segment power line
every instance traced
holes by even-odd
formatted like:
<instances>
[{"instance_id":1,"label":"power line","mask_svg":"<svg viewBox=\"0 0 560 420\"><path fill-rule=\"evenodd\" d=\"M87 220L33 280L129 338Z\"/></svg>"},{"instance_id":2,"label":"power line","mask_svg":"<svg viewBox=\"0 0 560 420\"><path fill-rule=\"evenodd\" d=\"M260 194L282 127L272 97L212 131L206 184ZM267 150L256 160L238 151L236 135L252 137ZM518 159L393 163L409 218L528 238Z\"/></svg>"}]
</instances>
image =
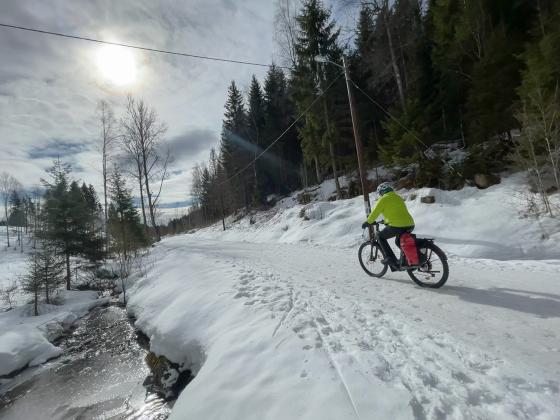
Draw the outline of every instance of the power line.
<instances>
[{"instance_id":1,"label":"power line","mask_svg":"<svg viewBox=\"0 0 560 420\"><path fill-rule=\"evenodd\" d=\"M188 57L212 61L224 62L263 67L271 67L273 64L266 64L247 61L229 59L199 55L189 53L165 50L134 45L114 42L100 40L95 38L85 37L55 32L26 27L0 23L0 27L25 31L73 39L123 47L140 50L158 53ZM275 65L275 67L285 69L291 69L285 66Z\"/></svg>"},{"instance_id":2,"label":"power line","mask_svg":"<svg viewBox=\"0 0 560 420\"><path fill-rule=\"evenodd\" d=\"M430 160L433 156L431 153L434 153L430 146L423 142L418 136L387 110L380 104L376 101L354 81L350 80L354 87L355 87L365 96L385 113L395 122L408 133L412 135L416 140L418 142L426 148L424 155ZM458 170L442 158L438 156L438 159L446 166L450 169L455 172L460 176L464 176ZM431 152L429 155L428 152Z\"/></svg>"},{"instance_id":3,"label":"power line","mask_svg":"<svg viewBox=\"0 0 560 420\"><path fill-rule=\"evenodd\" d=\"M327 88L322 90L321 92L304 111L299 114L298 116L286 130L281 133L275 140L253 159L250 163L240 170L219 184L220 186L228 182L242 173L249 168L261 157L290 130L315 104L341 77L342 73L341 72L327 87Z\"/></svg>"}]
</instances>

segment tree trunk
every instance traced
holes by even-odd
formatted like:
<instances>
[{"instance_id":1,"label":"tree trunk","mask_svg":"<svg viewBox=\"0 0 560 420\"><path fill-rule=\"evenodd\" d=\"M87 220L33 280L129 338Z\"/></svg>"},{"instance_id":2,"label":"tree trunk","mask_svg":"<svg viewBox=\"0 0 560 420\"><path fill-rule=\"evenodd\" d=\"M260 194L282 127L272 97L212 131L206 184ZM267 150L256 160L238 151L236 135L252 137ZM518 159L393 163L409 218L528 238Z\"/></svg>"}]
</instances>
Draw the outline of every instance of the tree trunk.
<instances>
[{"instance_id":1,"label":"tree trunk","mask_svg":"<svg viewBox=\"0 0 560 420\"><path fill-rule=\"evenodd\" d=\"M314 155L313 159L314 159L317 182L319 184L323 183L322 182L322 179L319 166L318 156L316 155Z\"/></svg>"},{"instance_id":2,"label":"tree trunk","mask_svg":"<svg viewBox=\"0 0 560 420\"><path fill-rule=\"evenodd\" d=\"M34 290L34 315L36 316L40 315L38 313L38 287L35 287Z\"/></svg>"},{"instance_id":3,"label":"tree trunk","mask_svg":"<svg viewBox=\"0 0 560 420\"><path fill-rule=\"evenodd\" d=\"M107 207L108 209L107 190L107 170L106 151L106 147L104 143L103 150L103 181L104 203L104 232L105 236L104 240L105 244L105 252L109 251L108 250L108 212Z\"/></svg>"},{"instance_id":4,"label":"tree trunk","mask_svg":"<svg viewBox=\"0 0 560 420\"><path fill-rule=\"evenodd\" d=\"M143 159L144 179L148 200L149 210L151 222L155 230L156 236L156 240L158 243L161 239L159 228L156 223L155 218L154 210L154 206L152 202L152 198L149 186L149 182L147 170L146 156L144 152L142 158Z\"/></svg>"},{"instance_id":5,"label":"tree trunk","mask_svg":"<svg viewBox=\"0 0 560 420\"><path fill-rule=\"evenodd\" d=\"M336 192L337 200L340 200L342 197L338 177L336 161L336 157L334 151L334 146L332 138L330 132L330 121L328 113L327 103L325 97L323 97L323 105L325 117L325 123L327 134L329 141L329 151L335 184L336 188Z\"/></svg>"},{"instance_id":6,"label":"tree trunk","mask_svg":"<svg viewBox=\"0 0 560 420\"><path fill-rule=\"evenodd\" d=\"M398 90L401 106L404 111L405 107L405 98L403 86L401 77L394 49L392 37L389 25L388 14L388 9L387 7L382 11L388 41L389 51L390 49L391 64L393 69L394 75Z\"/></svg>"},{"instance_id":7,"label":"tree trunk","mask_svg":"<svg viewBox=\"0 0 560 420\"><path fill-rule=\"evenodd\" d=\"M66 272L67 270L66 278L66 282L67 290L70 290L71 288L71 279L70 260L70 256L67 251L65 255L66 259ZM68 245L65 246L68 247Z\"/></svg>"},{"instance_id":8,"label":"tree trunk","mask_svg":"<svg viewBox=\"0 0 560 420\"><path fill-rule=\"evenodd\" d=\"M46 299L46 303L49 304L50 304L49 293L48 274L48 270L46 269L45 269L45 285Z\"/></svg>"},{"instance_id":9,"label":"tree trunk","mask_svg":"<svg viewBox=\"0 0 560 420\"><path fill-rule=\"evenodd\" d=\"M7 208L7 204L6 202L4 207L5 211L6 227L7 244L8 249L10 246L9 229L9 225Z\"/></svg>"},{"instance_id":10,"label":"tree trunk","mask_svg":"<svg viewBox=\"0 0 560 420\"><path fill-rule=\"evenodd\" d=\"M220 189L220 197L221 207L222 219L223 231L227 230L226 229L225 222L225 212L223 198L223 191L224 190Z\"/></svg>"},{"instance_id":11,"label":"tree trunk","mask_svg":"<svg viewBox=\"0 0 560 420\"><path fill-rule=\"evenodd\" d=\"M337 200L341 200L342 196L337 170L336 159L334 151L334 146L332 141L329 141L329 149L331 160L336 189Z\"/></svg>"},{"instance_id":12,"label":"tree trunk","mask_svg":"<svg viewBox=\"0 0 560 420\"><path fill-rule=\"evenodd\" d=\"M147 228L147 222L145 208L143 190L142 169L141 165L138 161L137 163L138 167L138 172L139 188L141 205L143 221L144 227Z\"/></svg>"},{"instance_id":13,"label":"tree trunk","mask_svg":"<svg viewBox=\"0 0 560 420\"><path fill-rule=\"evenodd\" d=\"M125 282L123 278L121 278L121 287L123 291L123 303L126 307L126 289Z\"/></svg>"}]
</instances>

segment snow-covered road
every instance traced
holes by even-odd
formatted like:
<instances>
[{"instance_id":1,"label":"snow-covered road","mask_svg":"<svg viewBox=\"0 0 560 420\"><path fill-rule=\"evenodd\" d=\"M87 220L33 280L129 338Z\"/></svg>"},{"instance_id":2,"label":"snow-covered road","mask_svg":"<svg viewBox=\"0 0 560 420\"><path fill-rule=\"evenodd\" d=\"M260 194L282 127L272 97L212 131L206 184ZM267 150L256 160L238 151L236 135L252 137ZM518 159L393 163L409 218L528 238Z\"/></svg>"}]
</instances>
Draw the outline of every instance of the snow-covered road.
<instances>
[{"instance_id":1,"label":"snow-covered road","mask_svg":"<svg viewBox=\"0 0 560 420\"><path fill-rule=\"evenodd\" d=\"M365 276L358 263L356 250L303 244L273 244L203 240L189 234L166 239L153 252L155 263L147 278L139 281L132 293L131 307L138 315L138 325L151 336L153 348L173 358L200 365L197 377L182 394L175 407L172 418L265 419L295 418L324 419L438 418L496 418L560 419L560 265L556 262L516 261L503 262L450 257L450 281L440 290L419 289L404 273L388 273L382 280Z\"/></svg>"}]
</instances>

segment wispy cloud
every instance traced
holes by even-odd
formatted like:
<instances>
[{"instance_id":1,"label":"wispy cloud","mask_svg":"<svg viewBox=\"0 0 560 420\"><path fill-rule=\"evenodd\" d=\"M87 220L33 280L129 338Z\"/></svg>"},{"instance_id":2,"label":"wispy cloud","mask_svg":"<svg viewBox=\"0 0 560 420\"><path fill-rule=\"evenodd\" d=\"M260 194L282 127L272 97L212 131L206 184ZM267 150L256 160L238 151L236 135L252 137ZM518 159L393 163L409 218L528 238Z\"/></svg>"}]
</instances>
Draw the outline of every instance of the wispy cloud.
<instances>
[{"instance_id":1,"label":"wispy cloud","mask_svg":"<svg viewBox=\"0 0 560 420\"><path fill-rule=\"evenodd\" d=\"M60 157L61 159L81 153L88 150L88 146L83 142L73 142L66 140L55 139L44 144L33 146L28 152L28 159L56 158Z\"/></svg>"},{"instance_id":2,"label":"wispy cloud","mask_svg":"<svg viewBox=\"0 0 560 420\"><path fill-rule=\"evenodd\" d=\"M3 59L0 68L0 167L9 170L26 185L33 185L52 159L59 156L73 164L75 176L100 190L99 157L95 153L94 143L99 140L99 124L95 114L97 100L104 99L113 104L118 118L122 116L127 93L140 97L157 110L159 118L169 126L167 141L174 158L172 177L164 183L161 203L179 203L190 194L190 170L196 162L207 158L209 149L218 143L228 84L233 78L242 86L247 86L253 73L262 80L267 68L257 68L133 51L138 65L139 82L131 87L119 88L102 79L94 61L100 45L0 28L0 55ZM4 22L108 40L206 55L261 62L272 62L274 2L221 0L190 0L186 2L141 0L124 0L116 2L105 0L65 1L19 0L2 2L0 13Z\"/></svg>"}]
</instances>

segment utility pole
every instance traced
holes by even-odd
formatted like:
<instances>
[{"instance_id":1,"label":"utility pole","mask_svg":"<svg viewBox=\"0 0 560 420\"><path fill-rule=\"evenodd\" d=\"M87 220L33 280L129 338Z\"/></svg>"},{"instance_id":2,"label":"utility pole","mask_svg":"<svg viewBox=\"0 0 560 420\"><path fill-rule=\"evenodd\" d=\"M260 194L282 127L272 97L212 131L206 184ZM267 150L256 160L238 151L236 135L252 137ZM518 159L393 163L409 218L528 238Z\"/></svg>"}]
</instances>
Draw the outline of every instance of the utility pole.
<instances>
[{"instance_id":1,"label":"utility pole","mask_svg":"<svg viewBox=\"0 0 560 420\"><path fill-rule=\"evenodd\" d=\"M343 55L342 59L347 88L351 116L357 156L358 162L358 168L364 200L364 205L366 217L371 213L371 206L369 198L369 193L366 187L366 175L364 171L363 152L363 147L359 132L359 129L355 107L354 99L351 88L350 79L345 57Z\"/></svg>"}]
</instances>

